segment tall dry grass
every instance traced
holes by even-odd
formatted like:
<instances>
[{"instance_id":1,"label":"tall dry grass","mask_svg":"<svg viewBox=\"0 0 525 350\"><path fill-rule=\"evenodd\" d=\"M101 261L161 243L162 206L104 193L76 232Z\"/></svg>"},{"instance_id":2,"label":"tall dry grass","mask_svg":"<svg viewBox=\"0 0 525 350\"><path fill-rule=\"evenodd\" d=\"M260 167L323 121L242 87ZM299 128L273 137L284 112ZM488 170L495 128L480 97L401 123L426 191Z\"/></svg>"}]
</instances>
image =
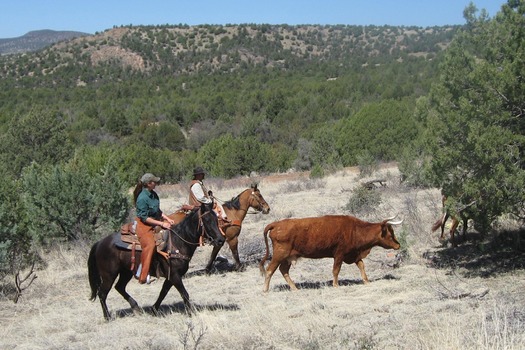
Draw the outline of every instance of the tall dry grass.
<instances>
[{"instance_id":1,"label":"tall dry grass","mask_svg":"<svg viewBox=\"0 0 525 350\"><path fill-rule=\"evenodd\" d=\"M387 178L387 187L380 188L381 204L359 217L374 222L398 213L405 221L395 232L404 232L406 255L397 268L395 252L374 248L364 263L371 283L363 285L356 265L343 265L339 289L331 286L332 259L300 260L290 273L300 290L292 293L278 271L272 279L269 294L262 294L263 280L256 265L264 253L262 230L269 222L289 217L317 216L327 214L350 214L343 210L355 187L369 178L359 178L355 169L345 169L319 180L310 180L306 174L296 174L288 181L285 176L259 177L259 188L271 207L270 215L251 214L245 219L240 239L240 254L247 267L241 272L232 271L227 263L218 264L216 272L208 276L202 273L212 247L198 248L184 282L197 311L192 317L184 315L180 296L175 289L170 291L161 309L162 316L153 316L150 307L157 298L162 280L143 287L132 280L127 289L144 308L144 314L134 316L124 299L113 290L107 302L115 320L104 322L99 302L90 302L86 263L89 245L72 248L58 247L44 253L48 268L38 272L38 278L16 304L4 298L0 302L0 349L523 349L525 345L523 330L525 304L523 256L506 255L480 240L468 241L456 248L442 248L436 235L428 232L441 211L438 190L417 190L405 188L400 182L396 166L382 167L373 177ZM208 185L220 199L227 200L246 189L253 179L238 179L234 182L210 179ZM163 209L168 212L174 210L188 199L185 185L159 187ZM232 261L230 250L224 247L220 254Z\"/></svg>"}]
</instances>

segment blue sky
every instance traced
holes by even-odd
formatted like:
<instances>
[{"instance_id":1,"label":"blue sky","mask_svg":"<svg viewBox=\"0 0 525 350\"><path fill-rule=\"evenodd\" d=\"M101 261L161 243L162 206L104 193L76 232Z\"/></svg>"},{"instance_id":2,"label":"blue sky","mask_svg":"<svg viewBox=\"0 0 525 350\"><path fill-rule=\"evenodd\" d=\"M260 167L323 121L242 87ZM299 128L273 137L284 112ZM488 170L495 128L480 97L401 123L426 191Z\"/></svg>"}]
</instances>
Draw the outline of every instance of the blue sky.
<instances>
[{"instance_id":1,"label":"blue sky","mask_svg":"<svg viewBox=\"0 0 525 350\"><path fill-rule=\"evenodd\" d=\"M82 0L2 0L0 7L0 38L11 38L21 36L30 31L43 29L80 31L90 33L101 32L112 27L124 25L201 24L239 24L244 23L291 24L320 24L381 25L428 26L464 23L462 12L471 0L268 0L264 1L248 0ZM478 9L486 9L491 17L497 13L505 0L472 0Z\"/></svg>"}]
</instances>

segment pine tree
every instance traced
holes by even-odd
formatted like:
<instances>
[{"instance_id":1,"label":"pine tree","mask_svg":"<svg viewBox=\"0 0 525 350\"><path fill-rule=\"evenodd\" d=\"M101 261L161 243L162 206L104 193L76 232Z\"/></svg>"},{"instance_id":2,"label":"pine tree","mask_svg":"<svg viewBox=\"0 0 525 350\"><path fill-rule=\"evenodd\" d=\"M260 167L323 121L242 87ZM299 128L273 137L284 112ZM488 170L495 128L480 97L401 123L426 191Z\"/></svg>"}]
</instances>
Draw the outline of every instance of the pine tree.
<instances>
[{"instance_id":1,"label":"pine tree","mask_svg":"<svg viewBox=\"0 0 525 350\"><path fill-rule=\"evenodd\" d=\"M430 174L434 185L441 187L449 199L450 210L454 211L472 203L469 212L482 231L486 231L493 219L504 213L512 213L522 216L525 200L525 157L525 0L509 0L491 20L483 9L477 17L477 8L471 3L463 12L468 24L451 45L442 66L440 79L432 88L424 116L427 126L428 153L430 157Z\"/></svg>"}]
</instances>

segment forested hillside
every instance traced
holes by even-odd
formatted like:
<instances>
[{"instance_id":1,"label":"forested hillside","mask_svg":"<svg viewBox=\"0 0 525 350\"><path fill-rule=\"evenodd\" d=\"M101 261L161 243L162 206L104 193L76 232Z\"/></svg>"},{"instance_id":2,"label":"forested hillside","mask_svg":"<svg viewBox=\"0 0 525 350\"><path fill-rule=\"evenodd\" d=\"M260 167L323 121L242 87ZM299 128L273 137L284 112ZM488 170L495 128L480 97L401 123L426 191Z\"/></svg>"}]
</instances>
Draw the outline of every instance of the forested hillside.
<instances>
[{"instance_id":1,"label":"forested hillside","mask_svg":"<svg viewBox=\"0 0 525 350\"><path fill-rule=\"evenodd\" d=\"M93 169L111 158L123 180L130 184L145 170L153 171L168 181L179 181L198 163L210 169L211 175L229 177L257 172L283 171L293 167L303 170L318 165L335 167L353 165L361 153L379 160L392 160L416 134L412 112L417 98L428 93L432 81L436 78L438 63L459 27L296 26L248 25L232 26L194 26L121 27L55 45L36 53L1 57L0 63L0 107L3 161L7 172L17 176L32 160L50 164L78 160ZM378 140L369 138L378 134L385 135ZM375 121L367 128L367 118Z\"/></svg>"}]
</instances>

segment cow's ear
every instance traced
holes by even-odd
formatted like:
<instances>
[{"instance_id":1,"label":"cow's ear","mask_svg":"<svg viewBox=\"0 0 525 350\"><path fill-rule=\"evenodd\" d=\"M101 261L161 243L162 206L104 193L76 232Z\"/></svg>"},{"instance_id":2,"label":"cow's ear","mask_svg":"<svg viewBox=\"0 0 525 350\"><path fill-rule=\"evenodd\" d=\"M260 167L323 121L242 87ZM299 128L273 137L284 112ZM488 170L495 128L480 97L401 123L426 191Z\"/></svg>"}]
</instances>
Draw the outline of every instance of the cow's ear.
<instances>
[{"instance_id":1,"label":"cow's ear","mask_svg":"<svg viewBox=\"0 0 525 350\"><path fill-rule=\"evenodd\" d=\"M388 232L388 225L386 221L386 220L381 223L381 237L384 238L385 238Z\"/></svg>"}]
</instances>

